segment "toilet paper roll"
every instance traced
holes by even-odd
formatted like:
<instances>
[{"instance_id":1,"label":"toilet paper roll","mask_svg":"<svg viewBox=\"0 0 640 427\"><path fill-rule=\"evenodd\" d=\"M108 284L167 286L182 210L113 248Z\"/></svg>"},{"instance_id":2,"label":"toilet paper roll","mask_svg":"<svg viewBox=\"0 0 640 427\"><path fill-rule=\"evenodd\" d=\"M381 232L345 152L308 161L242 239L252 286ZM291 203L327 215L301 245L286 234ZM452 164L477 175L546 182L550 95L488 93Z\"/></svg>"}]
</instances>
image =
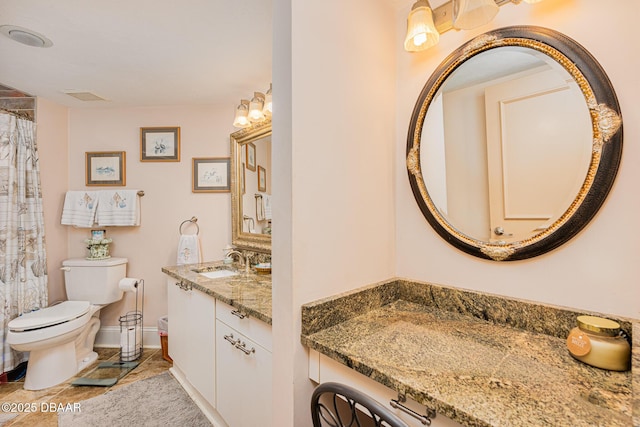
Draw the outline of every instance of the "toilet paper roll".
<instances>
[{"instance_id":1,"label":"toilet paper roll","mask_svg":"<svg viewBox=\"0 0 640 427\"><path fill-rule=\"evenodd\" d=\"M119 281L119 289L125 292L132 292L136 290L139 282L139 279L135 278L124 278Z\"/></svg>"},{"instance_id":2,"label":"toilet paper roll","mask_svg":"<svg viewBox=\"0 0 640 427\"><path fill-rule=\"evenodd\" d=\"M137 346L141 344L141 326L131 326L122 330L121 335L120 346L122 351L130 353L136 350Z\"/></svg>"}]
</instances>

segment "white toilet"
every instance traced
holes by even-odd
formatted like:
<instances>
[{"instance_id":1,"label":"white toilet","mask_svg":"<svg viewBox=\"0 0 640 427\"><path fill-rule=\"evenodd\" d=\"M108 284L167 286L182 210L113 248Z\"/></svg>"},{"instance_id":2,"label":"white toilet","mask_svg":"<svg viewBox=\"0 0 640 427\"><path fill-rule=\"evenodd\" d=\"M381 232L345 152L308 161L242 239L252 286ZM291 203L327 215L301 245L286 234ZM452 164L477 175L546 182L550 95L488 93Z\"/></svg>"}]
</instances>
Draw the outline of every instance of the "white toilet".
<instances>
[{"instance_id":1,"label":"white toilet","mask_svg":"<svg viewBox=\"0 0 640 427\"><path fill-rule=\"evenodd\" d=\"M119 281L126 276L127 258L109 258L102 260L72 259L63 261L63 267L66 292L69 300L56 305L25 314L9 322L6 341L17 351L30 351L24 387L28 390L38 390L54 386L70 378L96 360L98 355L93 350L96 335L100 327L99 312L103 306L122 299L123 291L119 287Z\"/></svg>"}]
</instances>

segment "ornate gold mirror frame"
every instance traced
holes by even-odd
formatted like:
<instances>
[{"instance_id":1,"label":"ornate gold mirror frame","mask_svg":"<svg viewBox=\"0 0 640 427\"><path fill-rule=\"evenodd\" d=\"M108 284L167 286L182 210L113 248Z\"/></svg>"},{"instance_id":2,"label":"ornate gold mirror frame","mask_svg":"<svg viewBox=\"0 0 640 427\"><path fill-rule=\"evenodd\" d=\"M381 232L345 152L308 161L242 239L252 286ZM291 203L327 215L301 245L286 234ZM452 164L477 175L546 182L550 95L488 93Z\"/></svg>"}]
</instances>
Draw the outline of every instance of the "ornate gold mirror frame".
<instances>
[{"instance_id":1,"label":"ornate gold mirror frame","mask_svg":"<svg viewBox=\"0 0 640 427\"><path fill-rule=\"evenodd\" d=\"M243 218L244 214L242 181L243 177L243 165L241 157L243 152L242 147L248 144L254 144L262 139L270 136L272 132L270 119L265 121L255 124L248 128L240 130L231 134L230 139L231 167L231 196L232 224L232 243L237 247L243 249L266 253L271 253L271 235L267 234L250 233L243 231Z\"/></svg>"},{"instance_id":2,"label":"ornate gold mirror frame","mask_svg":"<svg viewBox=\"0 0 640 427\"><path fill-rule=\"evenodd\" d=\"M437 233L453 246L477 257L499 261L520 260L540 255L556 248L575 236L591 220L605 200L615 180L622 153L622 120L619 105L612 85L603 69L585 48L563 34L546 28L526 26L516 26L499 29L482 35L461 46L444 60L428 80L419 97L413 112L408 134L406 161L409 179L414 196L424 216ZM485 51L504 46L514 46L530 48L546 55L562 66L576 81L584 96L591 118L593 136L590 162L586 178L579 192L567 210L547 228L520 241L510 242L478 240L462 233L445 218L436 207L423 178L420 159L420 153L423 125L427 111L437 93L447 78L465 61Z\"/></svg>"}]
</instances>

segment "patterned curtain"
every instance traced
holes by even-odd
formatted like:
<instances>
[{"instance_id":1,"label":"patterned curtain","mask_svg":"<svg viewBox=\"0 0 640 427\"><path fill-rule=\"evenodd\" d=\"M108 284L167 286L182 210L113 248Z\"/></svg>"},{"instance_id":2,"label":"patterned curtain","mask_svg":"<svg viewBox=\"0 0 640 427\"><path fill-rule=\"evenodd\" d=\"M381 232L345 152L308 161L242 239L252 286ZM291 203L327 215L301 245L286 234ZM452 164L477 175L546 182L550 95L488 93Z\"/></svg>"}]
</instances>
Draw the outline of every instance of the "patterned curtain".
<instances>
[{"instance_id":1,"label":"patterned curtain","mask_svg":"<svg viewBox=\"0 0 640 427\"><path fill-rule=\"evenodd\" d=\"M48 294L43 212L39 172L38 154L35 139L35 125L32 121L24 119L12 114L0 111L0 308L0 320L2 340L2 364L0 372L8 372L26 359L26 355L12 350L6 342L6 334L9 321L24 313L48 306Z\"/></svg>"}]
</instances>

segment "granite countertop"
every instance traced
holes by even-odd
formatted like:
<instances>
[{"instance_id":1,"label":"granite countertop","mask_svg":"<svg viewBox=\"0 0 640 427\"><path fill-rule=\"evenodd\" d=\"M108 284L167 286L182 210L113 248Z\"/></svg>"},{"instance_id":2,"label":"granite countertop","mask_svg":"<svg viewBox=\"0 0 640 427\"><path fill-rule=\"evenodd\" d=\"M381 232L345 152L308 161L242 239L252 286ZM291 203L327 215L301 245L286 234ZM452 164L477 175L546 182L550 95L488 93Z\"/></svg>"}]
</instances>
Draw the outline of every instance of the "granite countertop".
<instances>
[{"instance_id":1,"label":"granite countertop","mask_svg":"<svg viewBox=\"0 0 640 427\"><path fill-rule=\"evenodd\" d=\"M167 275L191 285L193 289L203 292L236 308L245 314L271 325L272 321L272 308L271 275L256 274L254 270L247 274L244 269L236 264L226 265L221 261L164 267L161 270ZM214 271L219 269L226 269L238 271L238 275L212 279L202 275L198 272Z\"/></svg>"},{"instance_id":2,"label":"granite countertop","mask_svg":"<svg viewBox=\"0 0 640 427\"><path fill-rule=\"evenodd\" d=\"M572 358L566 349L566 336L579 313L547 306L534 306L529 303L398 279L304 305L302 309L302 343L311 348L464 425L477 426L549 425L556 426L632 426L632 378L630 372L612 372L591 367ZM631 324L623 319L616 319L630 332Z\"/></svg>"}]
</instances>

